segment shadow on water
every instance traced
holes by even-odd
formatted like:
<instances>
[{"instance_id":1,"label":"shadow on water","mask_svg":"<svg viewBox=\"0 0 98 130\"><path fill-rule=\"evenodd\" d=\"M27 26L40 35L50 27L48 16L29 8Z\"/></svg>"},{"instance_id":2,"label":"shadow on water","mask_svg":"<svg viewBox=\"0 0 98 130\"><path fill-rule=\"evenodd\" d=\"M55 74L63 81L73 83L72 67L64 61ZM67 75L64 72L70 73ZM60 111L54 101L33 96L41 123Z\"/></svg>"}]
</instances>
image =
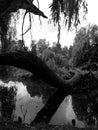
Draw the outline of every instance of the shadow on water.
<instances>
[{"instance_id":1,"label":"shadow on water","mask_svg":"<svg viewBox=\"0 0 98 130\"><path fill-rule=\"evenodd\" d=\"M0 81L0 85L2 85L6 87L15 86L16 86L17 90L16 101L16 110L14 112L14 120L18 120L16 119L20 116L23 119L24 114L26 114L24 122L27 123L29 123L36 117L37 111L38 113L45 104L43 104L42 96L38 97L39 96L31 97L27 91L26 86L21 82L16 81L16 82L9 81L8 83L3 83L5 82ZM85 127L83 122L78 120L77 119L72 107L72 99L70 95L64 99L55 113L50 121L50 124L55 125L61 125L70 124L71 126L72 122L72 119L75 119L76 121L76 127ZM22 111L21 109L22 106Z\"/></svg>"}]
</instances>

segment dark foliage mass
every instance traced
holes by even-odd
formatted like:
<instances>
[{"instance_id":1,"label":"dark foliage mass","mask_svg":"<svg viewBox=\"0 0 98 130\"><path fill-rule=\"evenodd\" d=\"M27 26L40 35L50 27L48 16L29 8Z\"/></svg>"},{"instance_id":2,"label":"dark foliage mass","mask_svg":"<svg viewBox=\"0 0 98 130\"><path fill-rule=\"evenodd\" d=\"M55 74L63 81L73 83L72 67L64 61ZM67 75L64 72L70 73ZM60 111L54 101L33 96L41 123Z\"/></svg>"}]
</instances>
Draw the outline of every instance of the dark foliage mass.
<instances>
[{"instance_id":1,"label":"dark foliage mass","mask_svg":"<svg viewBox=\"0 0 98 130\"><path fill-rule=\"evenodd\" d=\"M84 90L80 92L80 95L79 93L75 94L72 95L72 97L73 101L72 99L73 109L74 109L77 116L80 120L84 120L88 122L88 118L89 119L94 117L98 119L98 110L97 112L98 104L98 100L97 102L98 96L98 89L95 87L98 86L98 81L94 79L96 78L93 77L93 75L90 76L86 76L82 79L81 80L78 86L78 87L83 89ZM85 86L89 87L88 88L88 89L85 90Z\"/></svg>"},{"instance_id":2,"label":"dark foliage mass","mask_svg":"<svg viewBox=\"0 0 98 130\"><path fill-rule=\"evenodd\" d=\"M15 109L15 103L16 89L14 86L10 88L2 86L0 86L0 95L1 109L1 113L2 119L6 118L10 118L11 120L13 112Z\"/></svg>"}]
</instances>

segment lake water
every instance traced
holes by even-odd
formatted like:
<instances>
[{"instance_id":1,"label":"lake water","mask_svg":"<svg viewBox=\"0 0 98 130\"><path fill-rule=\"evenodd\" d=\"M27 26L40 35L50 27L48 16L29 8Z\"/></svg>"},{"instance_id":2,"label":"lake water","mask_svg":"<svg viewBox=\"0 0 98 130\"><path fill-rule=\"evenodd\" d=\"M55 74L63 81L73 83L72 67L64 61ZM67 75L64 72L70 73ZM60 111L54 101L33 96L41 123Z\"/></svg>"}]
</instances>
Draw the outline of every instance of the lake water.
<instances>
[{"instance_id":1,"label":"lake water","mask_svg":"<svg viewBox=\"0 0 98 130\"><path fill-rule=\"evenodd\" d=\"M33 97L31 97L28 93L25 85L21 82L13 82L11 81L7 83L5 83L1 81L0 80L0 85L4 85L5 87L16 86L17 90L17 94L16 99L17 97L16 105L16 109L14 113L16 115L15 117L17 120L18 116L21 116L23 119L23 115L25 114L26 111L25 121L26 123L30 123L36 116L37 112L39 112L44 105L42 100L42 96L38 97L37 96ZM50 124L60 125L64 125L68 123L71 124L71 121L73 118L76 119L76 126L79 127L84 127L84 123L82 121L78 121L72 107L72 99L70 95L64 99L50 121ZM22 108L23 111L21 111L21 106Z\"/></svg>"}]
</instances>

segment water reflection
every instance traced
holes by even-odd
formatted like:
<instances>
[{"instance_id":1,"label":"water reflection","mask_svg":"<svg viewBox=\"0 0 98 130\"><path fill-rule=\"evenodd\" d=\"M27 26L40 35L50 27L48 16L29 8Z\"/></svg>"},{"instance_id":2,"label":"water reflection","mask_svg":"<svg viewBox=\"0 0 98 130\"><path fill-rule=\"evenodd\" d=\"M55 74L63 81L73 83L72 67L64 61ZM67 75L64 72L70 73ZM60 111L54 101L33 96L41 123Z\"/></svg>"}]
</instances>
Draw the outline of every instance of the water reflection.
<instances>
[{"instance_id":1,"label":"water reflection","mask_svg":"<svg viewBox=\"0 0 98 130\"><path fill-rule=\"evenodd\" d=\"M31 97L28 93L25 85L21 82L14 82L10 81L7 83L3 83L5 82L0 81L0 85L2 85L6 87L8 86L8 87L12 86L16 86L17 90L17 94L16 99L17 97L16 105L16 109L14 113L15 117L16 120L18 117L18 116L22 117L22 120L25 113L26 114L24 122L29 123L36 117L36 113L41 110L41 109L44 105L42 100L42 96L38 97L37 96L33 97ZM79 127L84 127L84 123L80 121L78 121L72 107L72 100L71 96L69 96L65 98L58 109L57 110L53 116L50 122L50 124L60 125L64 125L68 123L72 124L71 123L72 119L76 119L76 126ZM22 109L21 111L21 107L22 105Z\"/></svg>"},{"instance_id":2,"label":"water reflection","mask_svg":"<svg viewBox=\"0 0 98 130\"><path fill-rule=\"evenodd\" d=\"M30 123L36 116L36 113L41 110L41 109L44 105L42 102L42 97L36 97L35 95L35 97L27 99L26 98L27 97L23 97L23 98L20 99L22 100L17 100L16 105L16 113L17 117L20 116L23 118L23 114L25 114L25 113L27 109L26 118L25 116L25 121L26 123ZM21 105L23 105L23 112L22 114L21 108ZM24 98L25 98L25 100L24 102Z\"/></svg>"},{"instance_id":3,"label":"water reflection","mask_svg":"<svg viewBox=\"0 0 98 130\"><path fill-rule=\"evenodd\" d=\"M61 104L56 112L52 118L50 122L50 124L53 124L57 125L55 124L63 125L68 124L72 125L72 119L75 119L76 121L76 127L83 128L85 127L84 123L81 121L77 120L77 118L73 110L72 105L72 98L70 95L66 97Z\"/></svg>"}]
</instances>

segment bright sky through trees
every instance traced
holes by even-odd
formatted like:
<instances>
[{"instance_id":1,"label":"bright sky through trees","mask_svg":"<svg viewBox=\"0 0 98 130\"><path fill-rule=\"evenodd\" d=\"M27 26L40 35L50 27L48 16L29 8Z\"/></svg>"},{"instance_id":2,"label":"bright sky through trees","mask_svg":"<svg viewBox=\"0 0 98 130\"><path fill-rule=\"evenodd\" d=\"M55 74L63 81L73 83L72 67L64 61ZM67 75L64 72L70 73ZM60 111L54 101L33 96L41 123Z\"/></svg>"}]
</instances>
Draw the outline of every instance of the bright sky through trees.
<instances>
[{"instance_id":1,"label":"bright sky through trees","mask_svg":"<svg viewBox=\"0 0 98 130\"><path fill-rule=\"evenodd\" d=\"M49 8L49 4L50 4L52 0L41 0L39 1L40 9L41 10L46 14L44 15L48 16L48 19L41 18L41 21L42 25L40 24L39 17L33 15L32 28L32 38L29 31L28 33L24 35L25 42L27 46L30 46L31 39L36 40L38 40L42 38L42 39L44 38L48 41L50 41L50 43L55 42L57 42L57 27L54 27L53 24L48 24L49 18L51 18L50 15L51 13ZM91 23L96 24L98 24L98 20L97 15L98 9L97 4L98 6L98 0L86 0L88 4L88 14L86 16L86 21L83 21L83 19L81 19L81 25L79 25L79 27L84 26L85 26L90 23L93 24ZM75 36L75 29L72 31L68 32L66 28L62 25L61 36L61 40L60 42L62 46L66 46L65 45L69 47L69 46L73 44L73 40ZM26 18L24 32L27 28L28 29L29 24L28 20L29 22L29 18L27 15ZM18 38L20 38L21 33L20 29L21 31L21 25L22 24L18 25ZM83 15L81 10L80 15L81 18ZM35 2L36 5L39 3ZM21 22L19 23L22 23L22 21L20 20Z\"/></svg>"}]
</instances>

